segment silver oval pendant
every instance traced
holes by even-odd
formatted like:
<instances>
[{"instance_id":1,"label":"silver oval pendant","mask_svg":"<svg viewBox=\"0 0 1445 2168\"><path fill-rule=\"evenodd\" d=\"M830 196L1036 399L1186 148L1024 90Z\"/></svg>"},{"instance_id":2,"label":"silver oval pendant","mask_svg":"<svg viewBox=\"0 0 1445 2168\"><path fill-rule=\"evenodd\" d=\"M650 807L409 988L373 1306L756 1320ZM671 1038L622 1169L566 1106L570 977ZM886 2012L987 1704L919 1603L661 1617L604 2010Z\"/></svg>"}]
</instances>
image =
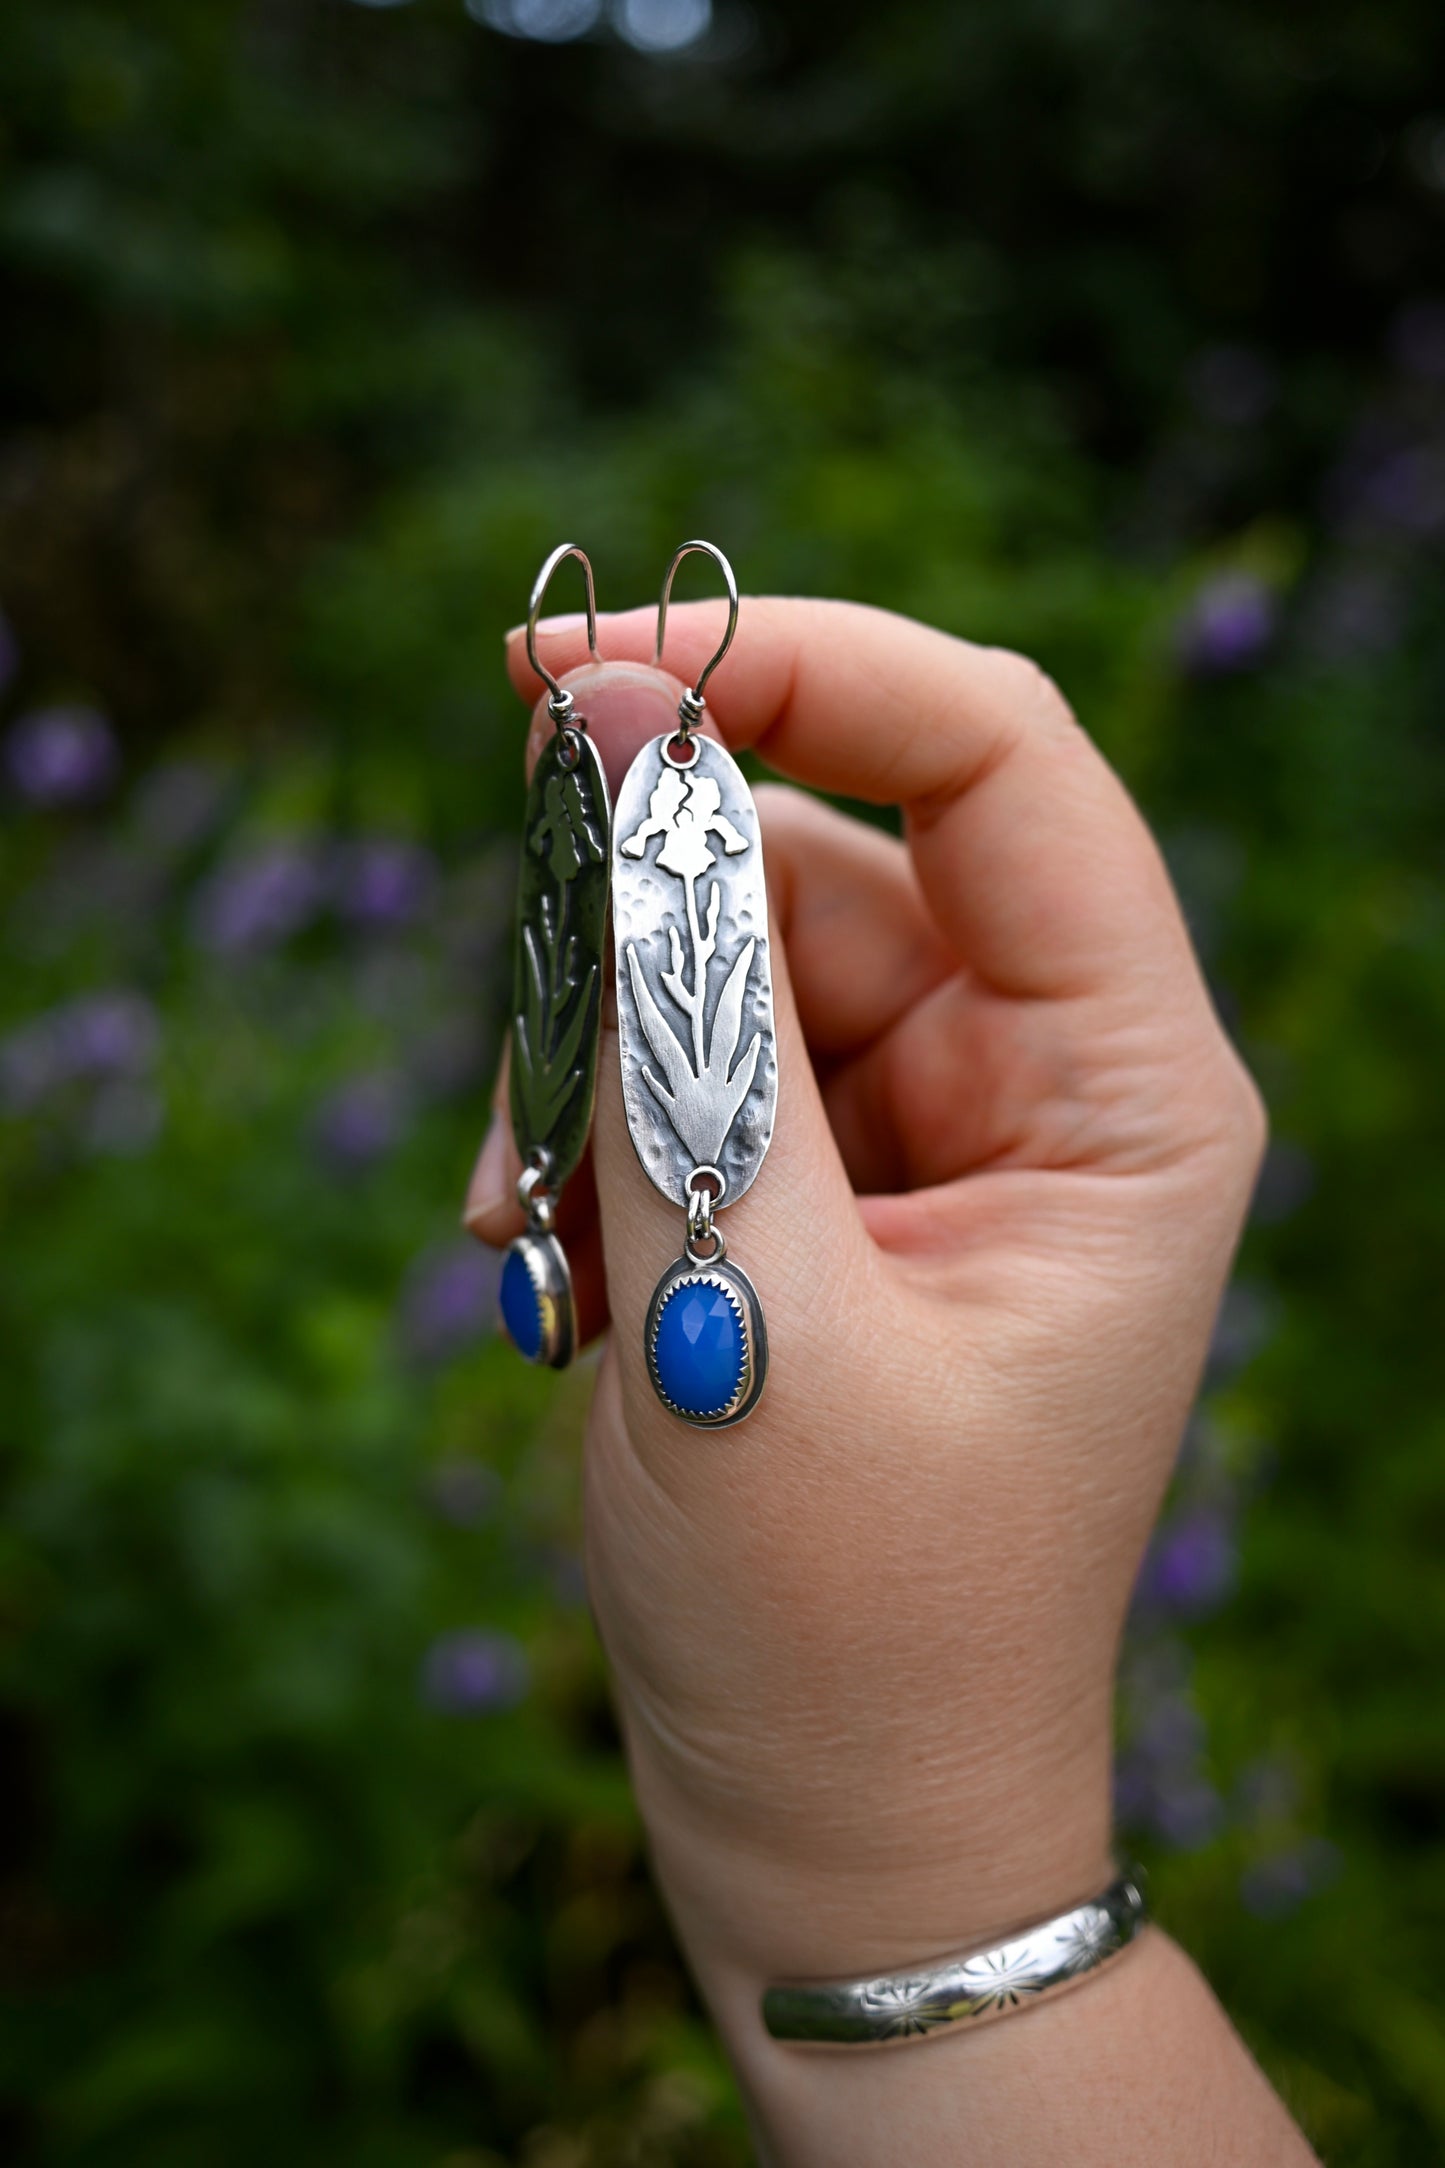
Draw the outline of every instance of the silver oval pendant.
<instances>
[{"instance_id":1,"label":"silver oval pendant","mask_svg":"<svg viewBox=\"0 0 1445 2168\"><path fill-rule=\"evenodd\" d=\"M667 1407L694 1428L725 1428L746 1418L761 1394L767 1371L767 1341L762 1309L750 1279L739 1268L723 1261L698 1264L685 1255L668 1268L656 1287L647 1312L644 1341L653 1388Z\"/></svg>"},{"instance_id":2,"label":"silver oval pendant","mask_svg":"<svg viewBox=\"0 0 1445 2168\"><path fill-rule=\"evenodd\" d=\"M576 1325L573 1286L567 1258L555 1235L528 1231L515 1239L506 1251L499 1291L499 1311L504 1328L520 1355L536 1365L567 1368L575 1353Z\"/></svg>"},{"instance_id":3,"label":"silver oval pendant","mask_svg":"<svg viewBox=\"0 0 1445 2168\"><path fill-rule=\"evenodd\" d=\"M756 808L742 772L724 746L695 735L681 759L676 738L659 737L637 754L623 783L615 812L612 894L623 1093L632 1142L649 1177L668 1200L685 1206L693 1173L704 1168L717 1176L717 1204L732 1204L754 1181L772 1138L777 1078L766 894Z\"/></svg>"}]
</instances>

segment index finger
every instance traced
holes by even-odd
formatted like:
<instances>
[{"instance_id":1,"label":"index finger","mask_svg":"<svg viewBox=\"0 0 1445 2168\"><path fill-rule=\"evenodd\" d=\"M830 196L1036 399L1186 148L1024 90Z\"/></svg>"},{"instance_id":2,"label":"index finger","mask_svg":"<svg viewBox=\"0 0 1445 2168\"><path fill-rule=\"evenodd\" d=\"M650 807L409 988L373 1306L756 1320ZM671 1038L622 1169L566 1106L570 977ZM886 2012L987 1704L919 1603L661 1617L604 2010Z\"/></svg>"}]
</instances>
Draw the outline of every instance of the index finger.
<instances>
[{"instance_id":1,"label":"index finger","mask_svg":"<svg viewBox=\"0 0 1445 2168\"><path fill-rule=\"evenodd\" d=\"M749 746L784 775L827 791L902 807L922 889L940 926L973 971L1000 993L1025 998L1064 998L1129 986L1136 992L1180 986L1199 987L1188 939L1158 849L1123 785L1078 725L1062 697L1037 665L1007 650L980 646L877 608L824 600L746 596L732 649L707 686L708 706L724 739L736 750ZM666 666L689 683L715 649L724 620L722 603L673 604L668 614ZM650 659L655 619L650 609L603 619L598 642L608 659ZM547 652L554 671L586 661L585 629L555 628ZM520 692L532 698L538 686L517 633L509 640L508 663Z\"/></svg>"}]
</instances>

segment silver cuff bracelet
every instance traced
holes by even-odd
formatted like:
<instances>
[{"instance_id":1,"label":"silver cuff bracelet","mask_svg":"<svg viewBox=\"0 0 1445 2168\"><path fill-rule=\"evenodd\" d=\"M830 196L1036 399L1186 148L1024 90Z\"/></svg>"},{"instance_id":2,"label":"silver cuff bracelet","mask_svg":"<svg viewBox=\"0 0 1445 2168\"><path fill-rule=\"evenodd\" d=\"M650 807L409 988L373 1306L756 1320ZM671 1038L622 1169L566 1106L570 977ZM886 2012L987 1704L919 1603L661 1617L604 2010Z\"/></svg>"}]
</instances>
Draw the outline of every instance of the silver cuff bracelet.
<instances>
[{"instance_id":1,"label":"silver cuff bracelet","mask_svg":"<svg viewBox=\"0 0 1445 2168\"><path fill-rule=\"evenodd\" d=\"M1049 1998L1073 1986L1123 1951L1144 1926L1148 1910L1137 1878L1123 1874L1102 1893L991 1948L890 1975L843 1982L770 1987L761 2000L766 2031L777 2040L820 2044L865 2045L894 2042L990 2021Z\"/></svg>"}]
</instances>

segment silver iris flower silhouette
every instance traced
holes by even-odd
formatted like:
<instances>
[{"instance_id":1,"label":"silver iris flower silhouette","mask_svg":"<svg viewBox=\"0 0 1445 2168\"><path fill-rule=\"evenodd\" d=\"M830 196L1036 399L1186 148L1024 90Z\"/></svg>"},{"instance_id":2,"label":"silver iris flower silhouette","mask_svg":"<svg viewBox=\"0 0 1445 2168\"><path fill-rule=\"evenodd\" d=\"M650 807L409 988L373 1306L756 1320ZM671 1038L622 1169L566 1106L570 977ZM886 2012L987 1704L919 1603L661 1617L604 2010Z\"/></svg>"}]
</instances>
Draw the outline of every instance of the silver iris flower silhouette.
<instances>
[{"instance_id":1,"label":"silver iris flower silhouette","mask_svg":"<svg viewBox=\"0 0 1445 2168\"><path fill-rule=\"evenodd\" d=\"M709 1030L707 1016L709 967L716 952L721 892L712 881L700 916L696 885L717 862L713 839L729 857L747 851L748 841L722 812L719 784L709 776L665 767L651 794L647 817L619 846L623 855L641 859L654 836L662 838L656 864L680 879L684 889L687 951L676 919L667 919L670 965L658 978L686 1022L686 1037L678 1036L651 992L631 942L626 949L629 978L642 1029L661 1074L644 1064L642 1075L697 1165L715 1163L752 1084L762 1042L756 1033L739 1060L746 987L757 941L751 937L735 955L723 982Z\"/></svg>"}]
</instances>

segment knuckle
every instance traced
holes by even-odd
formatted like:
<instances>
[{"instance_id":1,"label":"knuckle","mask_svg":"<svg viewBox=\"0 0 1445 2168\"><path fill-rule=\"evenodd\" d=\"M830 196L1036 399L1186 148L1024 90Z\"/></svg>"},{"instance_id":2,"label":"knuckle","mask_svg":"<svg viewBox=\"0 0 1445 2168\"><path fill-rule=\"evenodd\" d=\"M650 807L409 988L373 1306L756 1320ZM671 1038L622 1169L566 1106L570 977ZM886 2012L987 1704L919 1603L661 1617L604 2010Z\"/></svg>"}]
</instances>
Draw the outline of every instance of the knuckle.
<instances>
[{"instance_id":1,"label":"knuckle","mask_svg":"<svg viewBox=\"0 0 1445 2168\"><path fill-rule=\"evenodd\" d=\"M1252 1175L1257 1172L1265 1154L1269 1137L1269 1117L1266 1103L1252 1075L1240 1061L1238 1068L1242 1097L1241 1132Z\"/></svg>"},{"instance_id":2,"label":"knuckle","mask_svg":"<svg viewBox=\"0 0 1445 2168\"><path fill-rule=\"evenodd\" d=\"M1079 727L1073 709L1057 683L1033 657L1011 650L999 650L999 655L1011 681L1011 702L1025 727L1059 733L1074 733Z\"/></svg>"},{"instance_id":3,"label":"knuckle","mask_svg":"<svg viewBox=\"0 0 1445 2168\"><path fill-rule=\"evenodd\" d=\"M1232 1044L1224 1039L1218 1079L1215 1089L1215 1114L1217 1129L1246 1190L1253 1186L1267 1146L1269 1125L1267 1107L1258 1086Z\"/></svg>"}]
</instances>

